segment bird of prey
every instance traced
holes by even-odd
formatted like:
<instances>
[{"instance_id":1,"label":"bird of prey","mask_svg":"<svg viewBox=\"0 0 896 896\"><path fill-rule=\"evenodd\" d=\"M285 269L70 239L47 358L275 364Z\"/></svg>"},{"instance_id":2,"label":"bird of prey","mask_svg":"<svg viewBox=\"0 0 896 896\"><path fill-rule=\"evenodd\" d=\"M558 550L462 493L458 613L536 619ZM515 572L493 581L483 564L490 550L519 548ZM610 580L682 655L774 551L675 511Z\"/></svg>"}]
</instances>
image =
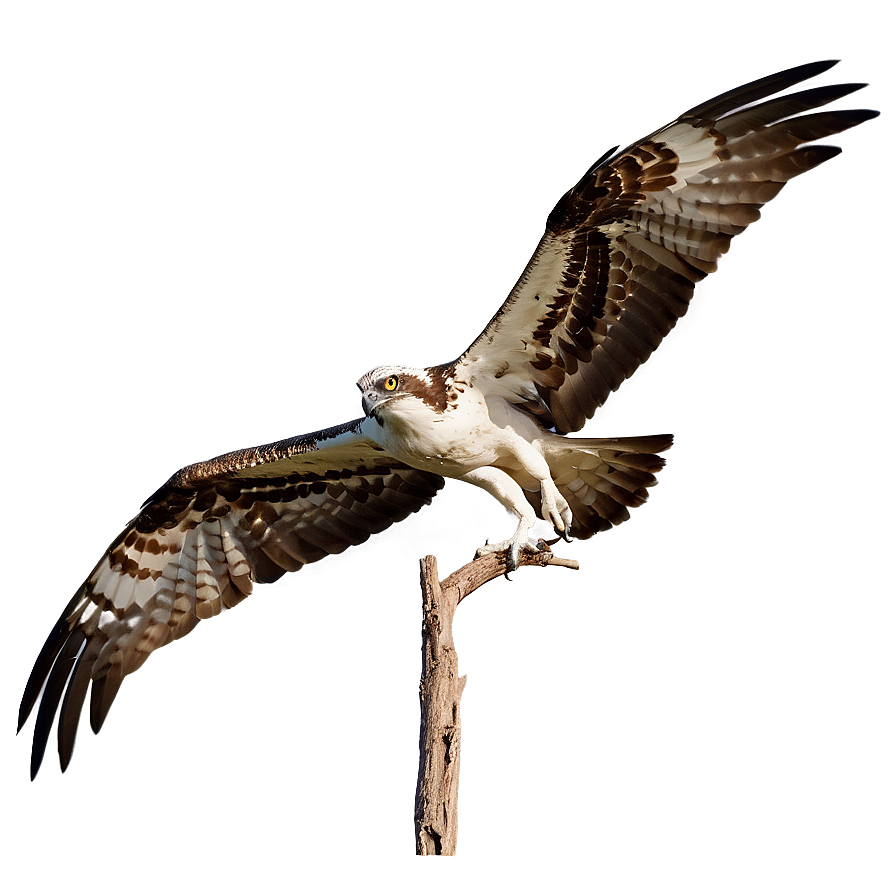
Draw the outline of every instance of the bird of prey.
<instances>
[{"instance_id":1,"label":"bird of prey","mask_svg":"<svg viewBox=\"0 0 896 896\"><path fill-rule=\"evenodd\" d=\"M600 158L551 210L544 235L511 293L473 342L456 360L423 369L396 366L376 367L358 380L364 416L342 425L185 466L154 493L115 539L68 603L37 658L20 706L20 730L43 690L34 733L30 774L38 772L59 705L58 748L63 771L71 759L79 717L90 686L90 724L98 733L125 676L140 668L152 651L190 632L198 622L238 604L259 584L359 543L428 504L449 477L484 488L518 519L511 539L483 549L507 551L507 567L513 570L538 516L567 539L585 539L629 518L629 509L644 503L672 437L569 438L653 352L687 309L696 284L712 271L733 237L751 224L787 181L839 153L838 147L810 144L874 117L873 110L813 111L865 85L841 84L775 95L833 66L821 61L771 75L705 101L621 152L616 148Z\"/></svg>"}]
</instances>

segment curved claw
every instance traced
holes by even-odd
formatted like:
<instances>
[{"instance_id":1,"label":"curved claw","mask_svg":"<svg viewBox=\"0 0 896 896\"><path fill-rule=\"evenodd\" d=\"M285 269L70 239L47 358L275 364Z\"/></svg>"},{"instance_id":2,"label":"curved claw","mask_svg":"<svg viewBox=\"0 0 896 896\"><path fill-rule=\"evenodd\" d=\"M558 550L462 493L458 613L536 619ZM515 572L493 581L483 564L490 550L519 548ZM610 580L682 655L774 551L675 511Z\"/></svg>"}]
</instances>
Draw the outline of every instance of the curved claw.
<instances>
[{"instance_id":1,"label":"curved claw","mask_svg":"<svg viewBox=\"0 0 896 896\"><path fill-rule=\"evenodd\" d=\"M489 553L506 553L506 570L504 574L509 580L508 573L515 571L519 566L519 560L521 552L524 547L536 553L542 550L538 543L524 537L521 541L515 537L506 541L492 544L487 543L478 549L475 556L479 558Z\"/></svg>"},{"instance_id":2,"label":"curved claw","mask_svg":"<svg viewBox=\"0 0 896 896\"><path fill-rule=\"evenodd\" d=\"M519 565L519 560L521 545L514 539L507 550L507 568L504 575L508 578L508 573L515 571Z\"/></svg>"},{"instance_id":3,"label":"curved claw","mask_svg":"<svg viewBox=\"0 0 896 896\"><path fill-rule=\"evenodd\" d=\"M572 541L569 531L574 521L572 512L567 502L551 480L546 480L541 483L542 491L542 518L553 525L556 532L567 542Z\"/></svg>"}]
</instances>

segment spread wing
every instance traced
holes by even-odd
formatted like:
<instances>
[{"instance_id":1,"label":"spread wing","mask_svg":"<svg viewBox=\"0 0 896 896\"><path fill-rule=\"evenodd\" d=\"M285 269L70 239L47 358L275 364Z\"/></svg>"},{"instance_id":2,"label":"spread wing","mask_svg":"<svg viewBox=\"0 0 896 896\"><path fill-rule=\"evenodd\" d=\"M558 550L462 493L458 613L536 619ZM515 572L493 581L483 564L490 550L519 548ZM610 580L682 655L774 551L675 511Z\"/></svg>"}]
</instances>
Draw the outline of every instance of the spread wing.
<instances>
[{"instance_id":1,"label":"spread wing","mask_svg":"<svg viewBox=\"0 0 896 896\"><path fill-rule=\"evenodd\" d=\"M34 733L31 768L32 779L39 769L60 700L58 747L63 771L71 758L79 716L91 681L90 722L98 733L124 677L140 667L152 651L190 632L198 622L237 604L251 593L254 582L273 582L283 574L360 543L429 503L445 482L441 477L405 466L362 435L358 420L338 427L229 454L182 469L157 491L113 543L67 606L39 654L22 699L18 723L20 730L44 687Z\"/></svg>"},{"instance_id":2,"label":"spread wing","mask_svg":"<svg viewBox=\"0 0 896 896\"><path fill-rule=\"evenodd\" d=\"M760 216L760 207L775 196L787 181L837 154L838 147L801 144L840 132L878 114L867 110L808 112L866 85L848 84L805 90L772 100L767 97L830 68L834 62L820 62L787 70L715 97L621 152L606 154L558 203L548 218L545 234L514 289L484 331L456 363L456 376L525 408L560 433L575 432L650 355L686 311L696 283L713 270L732 239Z\"/></svg>"}]
</instances>

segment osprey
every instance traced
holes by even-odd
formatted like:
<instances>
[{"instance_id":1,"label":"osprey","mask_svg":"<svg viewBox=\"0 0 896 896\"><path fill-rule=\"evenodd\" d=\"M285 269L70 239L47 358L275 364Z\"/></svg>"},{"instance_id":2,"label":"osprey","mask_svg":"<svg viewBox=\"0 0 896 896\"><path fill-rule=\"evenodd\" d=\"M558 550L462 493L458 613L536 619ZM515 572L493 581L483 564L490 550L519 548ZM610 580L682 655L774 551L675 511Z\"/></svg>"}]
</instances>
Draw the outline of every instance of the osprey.
<instances>
[{"instance_id":1,"label":"osprey","mask_svg":"<svg viewBox=\"0 0 896 896\"><path fill-rule=\"evenodd\" d=\"M510 539L479 550L507 551L507 568L513 570L538 516L567 539L586 538L628 519L629 509L644 503L672 439L665 435L630 438L569 438L648 357L687 309L696 284L788 180L838 154L838 147L803 144L841 132L878 114L867 110L808 112L865 86L852 84L806 89L778 98L769 97L833 66L830 61L790 69L714 97L624 150L606 153L558 203L547 219L546 232L509 296L471 346L452 362L423 369L394 366L374 368L359 380L364 417L332 428L224 455L183 468L151 496L111 545L64 610L39 655L24 692L19 715L20 730L43 689L34 734L30 774L37 774L60 702L58 748L63 771L70 761L82 706L92 681L89 716L98 733L125 676L140 668L152 651L190 632L197 623L241 602L254 587L369 538L429 503L448 476L484 488L518 519Z\"/></svg>"}]
</instances>

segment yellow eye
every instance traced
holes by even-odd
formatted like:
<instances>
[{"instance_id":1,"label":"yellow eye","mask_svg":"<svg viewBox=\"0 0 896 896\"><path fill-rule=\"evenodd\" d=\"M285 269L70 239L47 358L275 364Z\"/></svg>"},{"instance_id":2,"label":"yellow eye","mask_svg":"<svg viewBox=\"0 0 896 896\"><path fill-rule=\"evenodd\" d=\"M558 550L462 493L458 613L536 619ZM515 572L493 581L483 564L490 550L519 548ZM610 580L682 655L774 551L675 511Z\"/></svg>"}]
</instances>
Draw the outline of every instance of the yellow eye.
<instances>
[{"instance_id":1,"label":"yellow eye","mask_svg":"<svg viewBox=\"0 0 896 896\"><path fill-rule=\"evenodd\" d=\"M386 391L395 391L398 386L398 378L394 375L389 377L385 380L384 385Z\"/></svg>"}]
</instances>

